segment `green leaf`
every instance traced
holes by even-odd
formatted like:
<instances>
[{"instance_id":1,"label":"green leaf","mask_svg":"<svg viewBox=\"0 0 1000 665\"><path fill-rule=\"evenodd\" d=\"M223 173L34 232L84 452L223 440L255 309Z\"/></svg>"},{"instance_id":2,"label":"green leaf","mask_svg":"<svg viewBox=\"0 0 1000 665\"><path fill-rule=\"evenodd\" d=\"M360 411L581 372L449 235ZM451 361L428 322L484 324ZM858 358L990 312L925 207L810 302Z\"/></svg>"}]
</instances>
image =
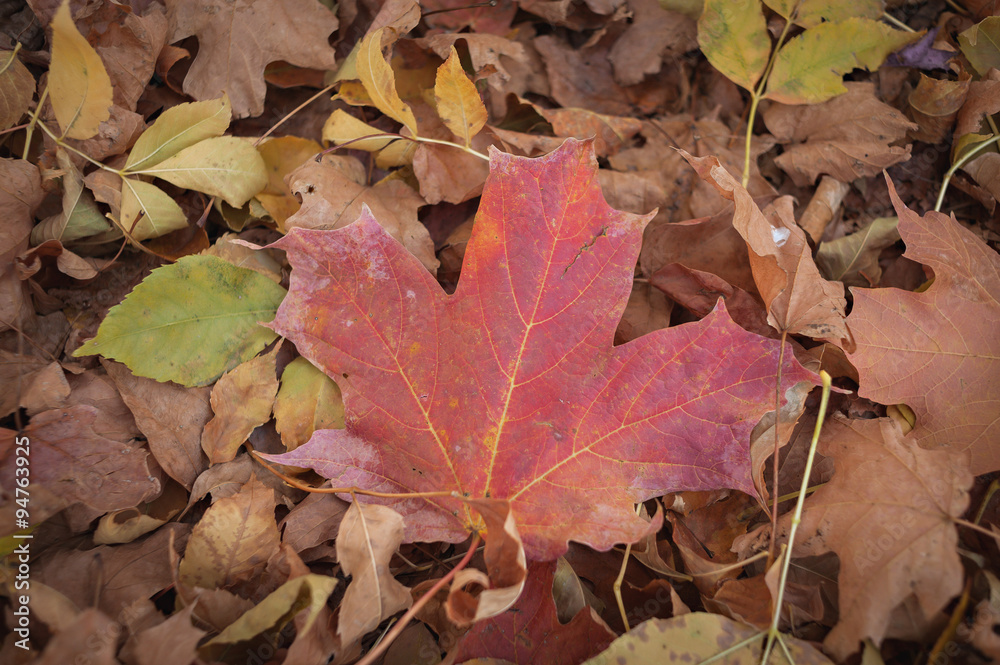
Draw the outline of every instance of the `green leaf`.
<instances>
[{"instance_id":1,"label":"green leaf","mask_svg":"<svg viewBox=\"0 0 1000 665\"><path fill-rule=\"evenodd\" d=\"M219 99L181 104L164 111L157 119L137 140L125 164L124 171L133 172L154 166L184 149L209 138L221 136L229 126L231 119L231 109L229 97L225 95Z\"/></svg>"},{"instance_id":2,"label":"green leaf","mask_svg":"<svg viewBox=\"0 0 1000 665\"><path fill-rule=\"evenodd\" d=\"M101 59L94 49L77 29L72 19L68 0L59 7L51 22L52 36L51 62L48 75L49 97L57 119L67 137L77 139L87 139L97 134L100 123L109 119L113 98L111 82Z\"/></svg>"},{"instance_id":3,"label":"green leaf","mask_svg":"<svg viewBox=\"0 0 1000 665\"><path fill-rule=\"evenodd\" d=\"M224 660L225 653L240 643L252 641L261 635L273 645L278 634L300 611L307 610L305 623L297 628L298 635L303 635L309 631L336 585L336 578L315 574L308 574L289 580L224 629L221 633L199 648L199 655L208 662Z\"/></svg>"},{"instance_id":4,"label":"green leaf","mask_svg":"<svg viewBox=\"0 0 1000 665\"><path fill-rule=\"evenodd\" d=\"M401 100L395 86L395 79L393 71L383 56L381 48L384 27L365 36L359 47L355 65L359 79L371 98L373 103L381 112L407 127L413 135L417 136L417 121L410 107Z\"/></svg>"},{"instance_id":5,"label":"green leaf","mask_svg":"<svg viewBox=\"0 0 1000 665\"><path fill-rule=\"evenodd\" d=\"M897 227L898 217L876 218L868 225L854 233L820 245L815 260L817 266L824 277L831 280L840 281L849 286L871 287L877 285L881 277L881 269L878 261L879 253L896 242L900 237Z\"/></svg>"},{"instance_id":6,"label":"green leaf","mask_svg":"<svg viewBox=\"0 0 1000 665\"><path fill-rule=\"evenodd\" d=\"M186 148L169 158L152 167L135 172L155 176L183 188L192 189L221 198L234 207L241 207L253 196L262 190L267 183L266 169L263 160L257 151L248 141L234 137L219 137L207 139Z\"/></svg>"},{"instance_id":7,"label":"green leaf","mask_svg":"<svg viewBox=\"0 0 1000 665\"><path fill-rule=\"evenodd\" d=\"M991 16L959 34L958 39L960 48L972 66L980 76L985 76L991 68L1000 68L1000 16Z\"/></svg>"},{"instance_id":8,"label":"green leaf","mask_svg":"<svg viewBox=\"0 0 1000 665\"><path fill-rule=\"evenodd\" d=\"M137 241L158 237L187 226L187 218L178 204L168 195L155 185L132 178L123 178L120 223L123 231ZM135 223L141 211L142 217Z\"/></svg>"},{"instance_id":9,"label":"green leaf","mask_svg":"<svg viewBox=\"0 0 1000 665\"><path fill-rule=\"evenodd\" d=\"M759 0L706 0L704 10L698 21L698 39L699 45L711 64L729 79L748 90L752 90L763 73L771 50L771 42Z\"/></svg>"},{"instance_id":10,"label":"green leaf","mask_svg":"<svg viewBox=\"0 0 1000 665\"><path fill-rule=\"evenodd\" d=\"M825 22L833 22L842 21L852 17L858 17L876 19L883 15L883 0L763 0L766 5L787 20L791 20L796 24L805 28L811 28Z\"/></svg>"},{"instance_id":11,"label":"green leaf","mask_svg":"<svg viewBox=\"0 0 1000 665\"><path fill-rule=\"evenodd\" d=\"M216 257L192 255L181 258L177 263L156 269L118 305L111 309L98 330L98 334L75 351L74 357L99 354L126 364L134 374L162 381L172 381L187 386L205 385L214 381L226 371L251 358L276 337L276 333L258 324L272 320L286 290L255 271L237 267Z\"/></svg>"},{"instance_id":12,"label":"green leaf","mask_svg":"<svg viewBox=\"0 0 1000 665\"><path fill-rule=\"evenodd\" d=\"M768 82L765 98L787 104L811 104L820 103L847 91L842 82L843 75L856 68L863 68L872 71L878 68L889 54L920 38L923 33L910 33L896 30L882 23L864 18L852 18L838 23L823 23L790 40L777 54Z\"/></svg>"}]
</instances>

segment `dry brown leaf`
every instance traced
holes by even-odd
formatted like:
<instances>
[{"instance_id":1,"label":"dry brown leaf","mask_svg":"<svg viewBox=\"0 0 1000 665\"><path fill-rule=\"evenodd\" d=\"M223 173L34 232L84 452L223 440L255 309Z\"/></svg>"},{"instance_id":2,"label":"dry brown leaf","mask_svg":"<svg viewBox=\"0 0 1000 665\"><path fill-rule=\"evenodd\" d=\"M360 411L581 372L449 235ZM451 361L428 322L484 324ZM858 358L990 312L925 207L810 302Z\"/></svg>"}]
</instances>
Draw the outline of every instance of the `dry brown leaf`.
<instances>
[{"instance_id":1,"label":"dry brown leaf","mask_svg":"<svg viewBox=\"0 0 1000 665\"><path fill-rule=\"evenodd\" d=\"M491 67L493 72L484 77L488 84L499 92L504 89L511 76L507 69L510 64L521 62L526 58L524 45L496 34L474 33L446 33L433 35L417 41L418 44L424 44L437 55L443 59L448 57L450 50L459 40L463 40L467 48L472 66L476 73L487 71Z\"/></svg>"},{"instance_id":2,"label":"dry brown leaf","mask_svg":"<svg viewBox=\"0 0 1000 665\"><path fill-rule=\"evenodd\" d=\"M663 8L657 0L626 0L633 14L631 24L612 46L609 55L616 81L624 86L640 83L646 75L659 73L664 55L679 55L697 48L696 31L696 21L686 16Z\"/></svg>"},{"instance_id":3,"label":"dry brown leaf","mask_svg":"<svg viewBox=\"0 0 1000 665\"><path fill-rule=\"evenodd\" d=\"M274 491L263 484L254 475L238 494L217 501L207 510L192 532L179 567L179 579L184 585L209 589L224 588L252 578L261 572L269 558L278 550L279 538L274 516L275 500Z\"/></svg>"},{"instance_id":4,"label":"dry brown leaf","mask_svg":"<svg viewBox=\"0 0 1000 665\"><path fill-rule=\"evenodd\" d=\"M60 665L85 661L93 665L117 665L115 654L117 646L117 638L121 631L120 626L105 614L93 608L87 608L79 614L73 622L60 631L49 641L40 657L33 661L33 665Z\"/></svg>"},{"instance_id":5,"label":"dry brown leaf","mask_svg":"<svg viewBox=\"0 0 1000 665\"><path fill-rule=\"evenodd\" d=\"M142 602L171 586L170 541L182 546L190 529L188 525L168 524L147 537L131 543L113 546L106 545L88 549L55 549L37 562L32 571L39 581L62 593L79 608L95 607L123 624L128 625L143 612Z\"/></svg>"},{"instance_id":6,"label":"dry brown leaf","mask_svg":"<svg viewBox=\"0 0 1000 665\"><path fill-rule=\"evenodd\" d=\"M986 152L963 165L962 170L967 173L996 200L1000 200L1000 153Z\"/></svg>"},{"instance_id":7,"label":"dry brown leaf","mask_svg":"<svg viewBox=\"0 0 1000 665\"><path fill-rule=\"evenodd\" d=\"M5 51L0 57L0 132L16 124L27 111L35 90L35 79L13 51Z\"/></svg>"},{"instance_id":8,"label":"dry brown leaf","mask_svg":"<svg viewBox=\"0 0 1000 665\"><path fill-rule=\"evenodd\" d=\"M162 5L151 3L139 12L115 3L98 4L94 13L79 18L78 25L82 28L88 28L95 38L93 45L104 64L111 82L114 103L128 111L135 111L137 103L153 76L157 59L165 44L167 28L167 17Z\"/></svg>"},{"instance_id":9,"label":"dry brown leaf","mask_svg":"<svg viewBox=\"0 0 1000 665\"><path fill-rule=\"evenodd\" d=\"M18 278L13 259L27 248L33 221L33 213L44 197L39 173L36 166L23 160L2 159L0 163L0 208L4 211L5 223L0 231L0 331L7 330L12 323L22 329L31 329L31 323L35 315L29 299L27 285Z\"/></svg>"},{"instance_id":10,"label":"dry brown leaf","mask_svg":"<svg viewBox=\"0 0 1000 665\"><path fill-rule=\"evenodd\" d=\"M403 518L391 508L375 504L360 504L355 500L344 515L336 543L337 556L345 574L352 576L341 605L337 633L345 650L349 650L367 633L392 614L409 607L413 601L408 589L393 578L387 564L403 540Z\"/></svg>"},{"instance_id":11,"label":"dry brown leaf","mask_svg":"<svg viewBox=\"0 0 1000 665\"><path fill-rule=\"evenodd\" d=\"M634 113L625 90L615 82L607 47L595 46L574 49L554 35L545 35L535 38L534 46L542 57L548 74L552 98L565 108L584 108L599 113L616 116L628 116Z\"/></svg>"},{"instance_id":12,"label":"dry brown leaf","mask_svg":"<svg viewBox=\"0 0 1000 665\"><path fill-rule=\"evenodd\" d=\"M767 129L785 146L784 153L774 160L792 179L797 186L803 187L812 184L823 174L828 174L843 182L850 182L858 178L876 175L883 169L908 159L911 148L890 145L904 137L907 131L917 129L917 125L910 122L899 111L875 98L873 83L846 82L848 92L821 104L795 106L774 104L763 113Z\"/></svg>"},{"instance_id":13,"label":"dry brown leaf","mask_svg":"<svg viewBox=\"0 0 1000 665\"><path fill-rule=\"evenodd\" d=\"M973 482L966 455L948 450L923 450L910 438L905 438L892 419L852 420L836 415L825 423L817 452L834 460L834 478L807 499L795 551L797 556L812 556L834 551L839 555L841 566L839 580L840 620L824 641L825 647L840 661L856 651L865 637L879 645L887 631L890 612L913 593L925 618L930 617L962 590L963 570L957 551L957 532L951 518L960 516L968 505L968 490ZM787 530L790 515L784 516L780 528Z\"/></svg>"},{"instance_id":14,"label":"dry brown leaf","mask_svg":"<svg viewBox=\"0 0 1000 665\"><path fill-rule=\"evenodd\" d=\"M136 653L138 658L138 665L175 665L192 662L195 658L197 645L206 632L192 625L192 614L197 604L192 604L171 615L163 623L139 633L136 637L137 641Z\"/></svg>"},{"instance_id":15,"label":"dry brown leaf","mask_svg":"<svg viewBox=\"0 0 1000 665\"><path fill-rule=\"evenodd\" d=\"M619 344L636 339L655 330L668 327L673 304L670 300L666 298L663 292L648 283L636 282L633 286L630 296L621 320L615 333L615 343Z\"/></svg>"},{"instance_id":16,"label":"dry brown leaf","mask_svg":"<svg viewBox=\"0 0 1000 665\"><path fill-rule=\"evenodd\" d=\"M96 434L92 428L98 411L94 407L79 405L64 409L51 410L35 415L23 433L31 440L32 490L46 488L58 494L66 506L79 502L102 512L132 507L155 497L161 490L160 483L150 473L147 463L148 451L141 447L125 445ZM0 477L5 487L15 487L13 460L15 431L3 429L0 433L4 439L0 447L3 452L4 464L0 465Z\"/></svg>"},{"instance_id":17,"label":"dry brown leaf","mask_svg":"<svg viewBox=\"0 0 1000 665\"><path fill-rule=\"evenodd\" d=\"M126 365L102 358L102 364L120 392L121 397L134 416L136 425L145 436L154 457L167 474L189 489L197 477L207 466L200 443L202 430L211 417L210 396L211 388L186 388L173 383L164 383L133 375Z\"/></svg>"},{"instance_id":18,"label":"dry brown leaf","mask_svg":"<svg viewBox=\"0 0 1000 665\"><path fill-rule=\"evenodd\" d=\"M314 0L238 0L234 2L219 0L167 0L167 13L170 25L167 42L172 43L193 35L198 37L199 51L184 80L183 91L197 100L216 99L226 92L231 100L234 117L258 116L263 112L266 89L264 67L271 62L281 60L303 67L331 70L335 65L334 50L327 44L327 38L338 26L337 19L331 11Z\"/></svg>"},{"instance_id":19,"label":"dry brown leaf","mask_svg":"<svg viewBox=\"0 0 1000 665\"><path fill-rule=\"evenodd\" d=\"M962 107L959 111L954 135L956 139L966 134L973 133L982 133L986 127L985 118L1000 111L1000 70L993 69L982 80L974 81L969 85L968 94Z\"/></svg>"},{"instance_id":20,"label":"dry brown leaf","mask_svg":"<svg viewBox=\"0 0 1000 665\"><path fill-rule=\"evenodd\" d=\"M716 274L699 270L692 269L677 263L671 263L654 273L650 278L650 284L661 290L674 301L686 308L700 318L705 316L713 310L720 296L725 300L727 311L736 323L747 330L765 336L775 336L774 330L767 324L766 313L762 304L747 292L730 284Z\"/></svg>"},{"instance_id":21,"label":"dry brown leaf","mask_svg":"<svg viewBox=\"0 0 1000 665\"><path fill-rule=\"evenodd\" d=\"M938 143L949 135L956 118L966 99L971 81L968 75L958 80L936 79L922 74L916 89L909 95L910 116L919 126L918 130L911 134L914 139L930 143Z\"/></svg>"},{"instance_id":22,"label":"dry brown leaf","mask_svg":"<svg viewBox=\"0 0 1000 665\"><path fill-rule=\"evenodd\" d=\"M385 180L371 187L360 186L342 171L325 162L309 161L289 176L290 189L302 198L302 207L286 221L286 228L339 228L355 221L365 205L369 207L376 219L390 234L404 245L432 273L436 272L438 265L428 231L417 219L417 211L425 201L401 180Z\"/></svg>"},{"instance_id":23,"label":"dry brown leaf","mask_svg":"<svg viewBox=\"0 0 1000 665\"><path fill-rule=\"evenodd\" d=\"M308 562L313 559L303 555L306 551L329 543L337 538L342 520L349 504L331 493L310 493L307 497L297 504L282 521L280 525L283 543L290 547Z\"/></svg>"},{"instance_id":24,"label":"dry brown leaf","mask_svg":"<svg viewBox=\"0 0 1000 665\"><path fill-rule=\"evenodd\" d=\"M779 332L807 335L818 339L847 340L850 336L844 319L846 303L843 284L824 280L816 267L803 231L793 220L791 197L781 197L762 212L747 191L713 158L695 158L683 153L702 178L713 184L722 196L735 202L733 225L744 239L750 251L750 262L757 288L768 310L768 323Z\"/></svg>"}]
</instances>

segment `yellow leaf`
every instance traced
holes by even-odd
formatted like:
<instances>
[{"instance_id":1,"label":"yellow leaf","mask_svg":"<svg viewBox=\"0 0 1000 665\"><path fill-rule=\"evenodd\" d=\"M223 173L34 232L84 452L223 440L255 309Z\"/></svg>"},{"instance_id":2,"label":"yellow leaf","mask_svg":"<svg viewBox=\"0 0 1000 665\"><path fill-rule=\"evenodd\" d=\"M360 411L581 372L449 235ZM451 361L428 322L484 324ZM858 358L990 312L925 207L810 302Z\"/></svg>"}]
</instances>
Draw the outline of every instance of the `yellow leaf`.
<instances>
[{"instance_id":1,"label":"yellow leaf","mask_svg":"<svg viewBox=\"0 0 1000 665\"><path fill-rule=\"evenodd\" d=\"M986 18L978 24L972 26L958 35L958 41L962 52L979 75L985 77L991 68L1000 68L1000 16L991 16Z\"/></svg>"},{"instance_id":2,"label":"yellow leaf","mask_svg":"<svg viewBox=\"0 0 1000 665\"><path fill-rule=\"evenodd\" d=\"M7 129L15 124L28 109L35 87L35 80L27 69L16 56L16 50L7 52L5 56L0 55L0 131Z\"/></svg>"},{"instance_id":3,"label":"yellow leaf","mask_svg":"<svg viewBox=\"0 0 1000 665\"><path fill-rule=\"evenodd\" d=\"M122 190L121 217L120 221L123 231L132 238L137 241L158 237L187 226L187 218L179 206L170 196L154 185L137 179L123 178ZM141 212L142 216L136 221Z\"/></svg>"},{"instance_id":4,"label":"yellow leaf","mask_svg":"<svg viewBox=\"0 0 1000 665\"><path fill-rule=\"evenodd\" d=\"M395 79L393 71L383 56L381 46L384 27L365 36L360 45L356 62L357 74L376 107L383 113L407 127L413 135L417 135L417 126L416 119L410 107L401 100L395 88Z\"/></svg>"},{"instance_id":5,"label":"yellow leaf","mask_svg":"<svg viewBox=\"0 0 1000 665\"><path fill-rule=\"evenodd\" d=\"M124 170L133 172L154 166L182 150L208 138L221 136L229 126L231 119L231 106L228 96L224 94L223 98L199 102L180 104L163 112L152 125L137 140L126 162Z\"/></svg>"},{"instance_id":6,"label":"yellow leaf","mask_svg":"<svg viewBox=\"0 0 1000 665\"><path fill-rule=\"evenodd\" d=\"M764 0L765 4L787 20L791 20L796 24L805 28L810 28L825 22L837 22L853 17L859 17L875 19L879 18L883 12L883 0Z\"/></svg>"},{"instance_id":7,"label":"yellow leaf","mask_svg":"<svg viewBox=\"0 0 1000 665\"><path fill-rule=\"evenodd\" d=\"M155 176L183 188L192 189L221 198L234 207L241 207L253 196L262 190L268 181L263 160L254 147L247 141L234 137L218 137L207 139L186 148L155 166L136 172Z\"/></svg>"},{"instance_id":8,"label":"yellow leaf","mask_svg":"<svg viewBox=\"0 0 1000 665\"><path fill-rule=\"evenodd\" d=\"M375 106L367 91L361 83L357 81L346 81L341 83L335 98L351 106Z\"/></svg>"},{"instance_id":9,"label":"yellow leaf","mask_svg":"<svg viewBox=\"0 0 1000 665\"><path fill-rule=\"evenodd\" d=\"M412 140L393 137L378 136L377 138L360 140L350 144L349 148L377 153L377 165L382 168L411 164L416 145ZM348 142L368 136L385 134L383 132L357 119L339 108L333 112L324 125L322 136L323 140L332 142L336 145L342 145Z\"/></svg>"},{"instance_id":10,"label":"yellow leaf","mask_svg":"<svg viewBox=\"0 0 1000 665\"><path fill-rule=\"evenodd\" d=\"M751 91L763 73L771 50L771 42L759 0L706 0L704 10L698 21L698 42L703 52L714 67L732 81Z\"/></svg>"},{"instance_id":11,"label":"yellow leaf","mask_svg":"<svg viewBox=\"0 0 1000 665\"><path fill-rule=\"evenodd\" d=\"M843 75L855 68L876 70L888 55L902 47L919 39L924 33L910 33L896 30L883 23L863 18L853 18L837 23L823 23L790 40L778 53L768 81L765 98L787 104L811 104L820 103L847 91L842 82Z\"/></svg>"},{"instance_id":12,"label":"yellow leaf","mask_svg":"<svg viewBox=\"0 0 1000 665\"><path fill-rule=\"evenodd\" d=\"M438 68L434 91L437 104L437 112L450 131L462 140L467 147L471 145L471 140L485 125L487 118L487 112L475 86L465 73L460 62L456 49L452 45L450 54L445 62Z\"/></svg>"},{"instance_id":13,"label":"yellow leaf","mask_svg":"<svg viewBox=\"0 0 1000 665\"><path fill-rule=\"evenodd\" d=\"M66 137L77 139L88 139L95 135L101 122L109 119L112 102L112 88L110 79L100 58L84 37L78 32L72 18L67 0L58 10L52 20L52 48L48 82L51 102L57 119Z\"/></svg>"}]
</instances>

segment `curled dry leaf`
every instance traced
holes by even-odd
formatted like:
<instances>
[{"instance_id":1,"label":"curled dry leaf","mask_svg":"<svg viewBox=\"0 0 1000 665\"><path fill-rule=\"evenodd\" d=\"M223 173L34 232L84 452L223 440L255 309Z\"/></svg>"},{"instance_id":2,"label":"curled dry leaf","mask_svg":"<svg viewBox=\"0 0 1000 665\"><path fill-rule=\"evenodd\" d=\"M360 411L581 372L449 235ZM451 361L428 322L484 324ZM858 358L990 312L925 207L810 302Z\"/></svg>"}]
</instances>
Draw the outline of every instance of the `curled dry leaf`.
<instances>
[{"instance_id":1,"label":"curled dry leaf","mask_svg":"<svg viewBox=\"0 0 1000 665\"><path fill-rule=\"evenodd\" d=\"M844 320L846 303L843 284L824 280L815 265L804 233L792 217L790 197L782 197L762 212L749 194L715 158L697 158L681 152L703 179L714 185L718 192L736 205L732 224L744 239L750 251L750 261L757 287L767 308L769 324L778 331L793 334L803 334L820 339L845 340L851 338Z\"/></svg>"}]
</instances>

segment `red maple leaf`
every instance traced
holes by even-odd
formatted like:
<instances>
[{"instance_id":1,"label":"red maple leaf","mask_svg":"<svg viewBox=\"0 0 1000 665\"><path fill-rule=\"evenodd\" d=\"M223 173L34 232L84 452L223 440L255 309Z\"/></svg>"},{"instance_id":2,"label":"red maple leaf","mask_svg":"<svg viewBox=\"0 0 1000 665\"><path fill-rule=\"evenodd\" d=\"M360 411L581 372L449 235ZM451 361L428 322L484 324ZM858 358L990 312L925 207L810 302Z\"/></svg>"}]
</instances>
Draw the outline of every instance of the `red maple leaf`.
<instances>
[{"instance_id":1,"label":"red maple leaf","mask_svg":"<svg viewBox=\"0 0 1000 665\"><path fill-rule=\"evenodd\" d=\"M295 229L277 243L293 266L290 290L271 326L340 383L347 412L347 430L318 430L307 444L271 460L314 469L337 484L389 492L454 491L461 495L509 499L530 560L554 559L565 551L570 539L604 550L619 542L632 542L659 526L636 517L632 504L671 491L731 488L752 493L748 434L763 414L772 408L779 344L736 326L721 305L701 321L663 330L614 348L613 335L627 301L643 229L649 217L612 210L601 195L591 143L570 139L550 155L532 160L495 151L456 293L447 296L431 275L365 212L356 223L335 231ZM460 542L476 524L458 499L393 501L406 520L408 540ZM788 355L783 381L787 386L815 378Z\"/></svg>"}]
</instances>

